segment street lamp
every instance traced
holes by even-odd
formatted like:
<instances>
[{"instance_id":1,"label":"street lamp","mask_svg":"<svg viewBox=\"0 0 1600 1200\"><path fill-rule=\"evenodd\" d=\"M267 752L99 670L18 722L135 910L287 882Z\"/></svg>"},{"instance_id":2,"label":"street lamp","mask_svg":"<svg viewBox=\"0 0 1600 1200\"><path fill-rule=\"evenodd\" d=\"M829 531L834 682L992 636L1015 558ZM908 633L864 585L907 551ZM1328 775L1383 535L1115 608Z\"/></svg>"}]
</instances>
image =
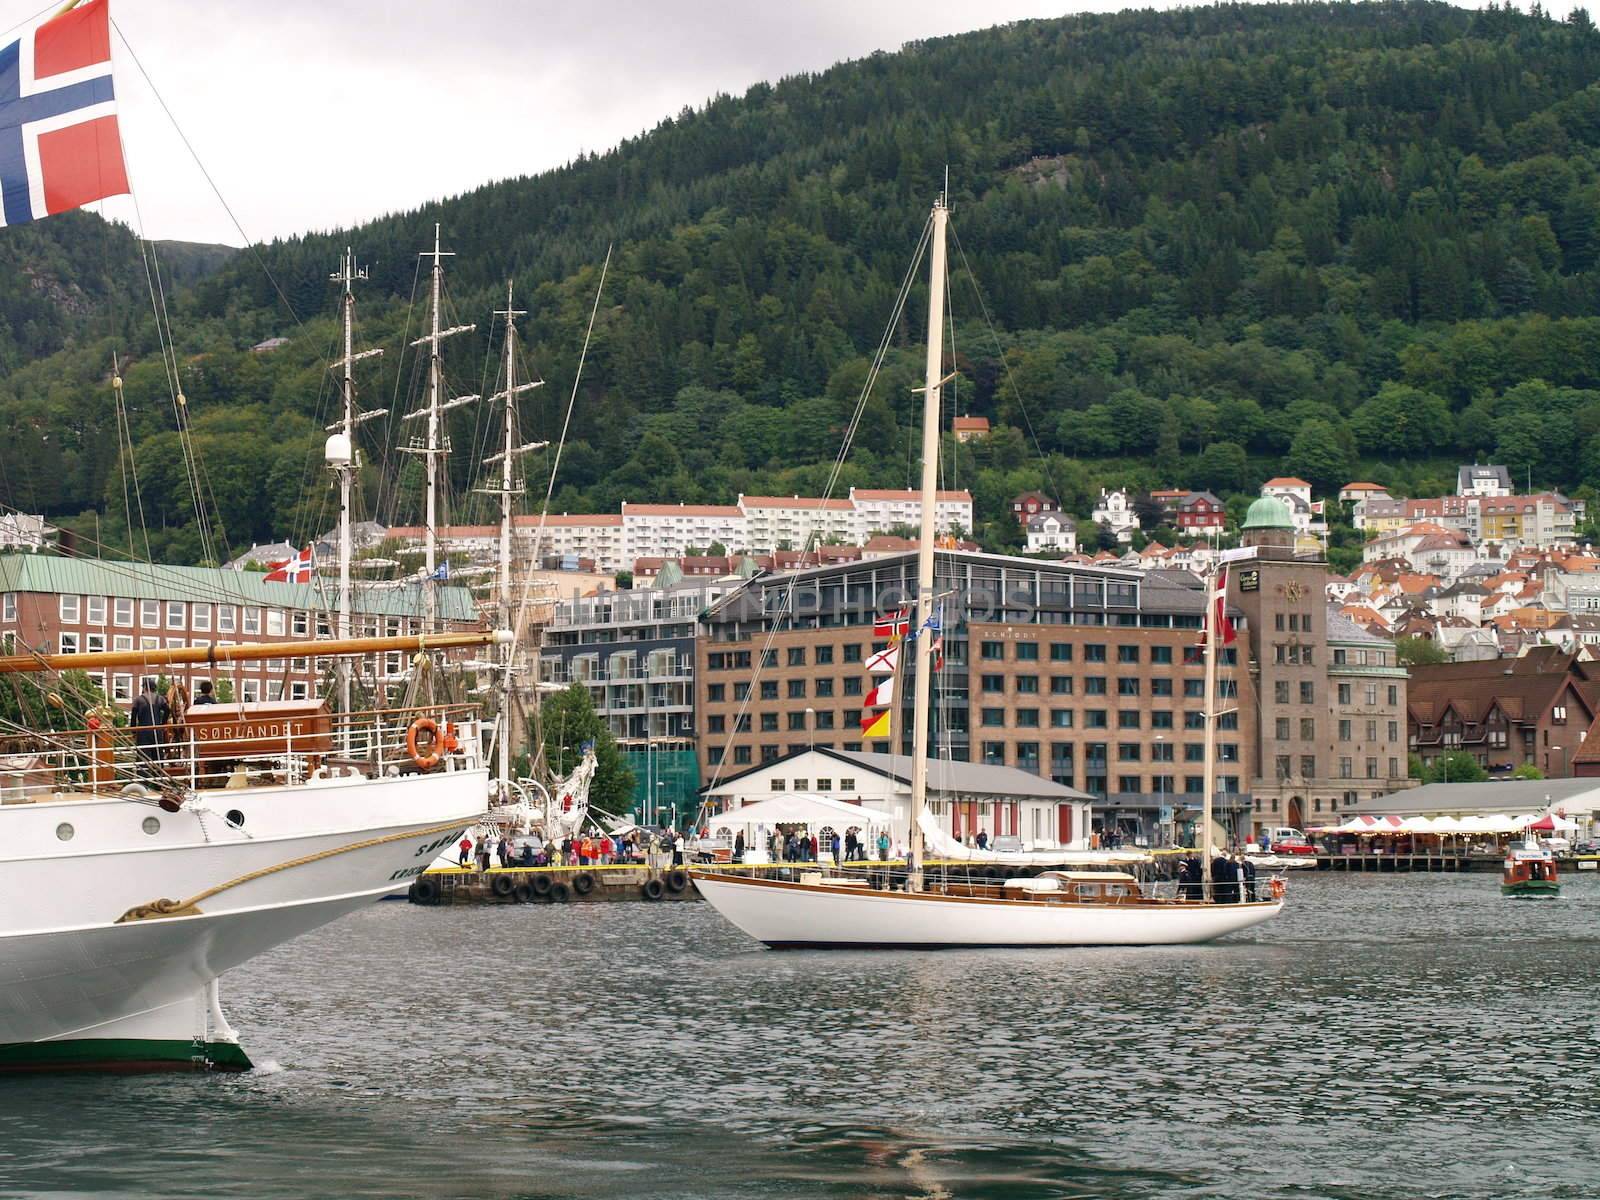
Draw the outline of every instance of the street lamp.
<instances>
[{"instance_id":1,"label":"street lamp","mask_svg":"<svg viewBox=\"0 0 1600 1200\"><path fill-rule=\"evenodd\" d=\"M1171 821L1163 816L1165 811L1164 796L1164 776L1160 773L1163 768L1164 761L1158 752L1156 760L1157 769L1158 811L1158 822L1161 826L1161 835L1165 844L1170 843L1171 839L1170 831ZM1166 738L1161 734L1156 734L1154 741L1159 744L1164 744Z\"/></svg>"},{"instance_id":2,"label":"street lamp","mask_svg":"<svg viewBox=\"0 0 1600 1200\"><path fill-rule=\"evenodd\" d=\"M812 707L808 706L805 710L808 735L808 751L814 751L815 731L815 720L816 710Z\"/></svg>"}]
</instances>

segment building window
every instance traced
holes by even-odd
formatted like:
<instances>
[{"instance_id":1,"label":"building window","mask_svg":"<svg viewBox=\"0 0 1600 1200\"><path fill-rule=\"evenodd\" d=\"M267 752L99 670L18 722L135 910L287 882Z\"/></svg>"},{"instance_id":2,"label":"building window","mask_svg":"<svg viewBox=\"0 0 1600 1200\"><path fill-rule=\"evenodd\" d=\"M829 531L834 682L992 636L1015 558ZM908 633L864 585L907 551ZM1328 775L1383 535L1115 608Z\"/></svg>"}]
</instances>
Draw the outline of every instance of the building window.
<instances>
[{"instance_id":1,"label":"building window","mask_svg":"<svg viewBox=\"0 0 1600 1200\"><path fill-rule=\"evenodd\" d=\"M981 643L980 658L985 661L1000 661L1004 659L1005 642L985 640Z\"/></svg>"},{"instance_id":2,"label":"building window","mask_svg":"<svg viewBox=\"0 0 1600 1200\"><path fill-rule=\"evenodd\" d=\"M1016 748L1016 766L1021 769L1037 773L1040 765L1039 743L1035 742L1018 742Z\"/></svg>"},{"instance_id":3,"label":"building window","mask_svg":"<svg viewBox=\"0 0 1600 1200\"><path fill-rule=\"evenodd\" d=\"M266 631L269 636L283 636L285 632L285 615L282 609L267 609L266 614Z\"/></svg>"},{"instance_id":4,"label":"building window","mask_svg":"<svg viewBox=\"0 0 1600 1200\"><path fill-rule=\"evenodd\" d=\"M835 726L835 714L833 710L820 710L814 713L814 729L832 730Z\"/></svg>"},{"instance_id":5,"label":"building window","mask_svg":"<svg viewBox=\"0 0 1600 1200\"><path fill-rule=\"evenodd\" d=\"M1366 778L1370 779L1374 779L1378 778L1378 758L1369 756L1366 760Z\"/></svg>"},{"instance_id":6,"label":"building window","mask_svg":"<svg viewBox=\"0 0 1600 1200\"><path fill-rule=\"evenodd\" d=\"M788 714L788 727L790 731L795 731L804 732L807 728L806 713L802 711L800 712L792 712ZM765 722L763 728L766 729Z\"/></svg>"},{"instance_id":7,"label":"building window","mask_svg":"<svg viewBox=\"0 0 1600 1200\"><path fill-rule=\"evenodd\" d=\"M1001 693L1005 690L1004 685L1005 680L1003 675L983 675L982 680L982 691L986 693Z\"/></svg>"},{"instance_id":8,"label":"building window","mask_svg":"<svg viewBox=\"0 0 1600 1200\"><path fill-rule=\"evenodd\" d=\"M60 653L65 654L75 654L79 652L79 635L74 632L63 632L59 635Z\"/></svg>"},{"instance_id":9,"label":"building window","mask_svg":"<svg viewBox=\"0 0 1600 1200\"><path fill-rule=\"evenodd\" d=\"M734 683L733 688L733 697L735 701L742 702L748 698L750 690L750 684L746 681L739 681ZM776 683L772 681L766 681L771 683L775 690ZM775 691L773 697L775 699Z\"/></svg>"},{"instance_id":10,"label":"building window","mask_svg":"<svg viewBox=\"0 0 1600 1200\"><path fill-rule=\"evenodd\" d=\"M1106 695L1108 691L1108 682L1106 677L1096 676L1090 676L1085 679L1085 694L1092 695Z\"/></svg>"},{"instance_id":11,"label":"building window","mask_svg":"<svg viewBox=\"0 0 1600 1200\"><path fill-rule=\"evenodd\" d=\"M1017 661L1038 661L1039 657L1038 644L1031 642L1018 642L1015 647Z\"/></svg>"},{"instance_id":12,"label":"building window","mask_svg":"<svg viewBox=\"0 0 1600 1200\"><path fill-rule=\"evenodd\" d=\"M236 610L234 605L220 604L216 607L217 619L217 631L221 633L231 633L236 632Z\"/></svg>"},{"instance_id":13,"label":"building window","mask_svg":"<svg viewBox=\"0 0 1600 1200\"><path fill-rule=\"evenodd\" d=\"M1352 704L1352 685L1347 683L1340 683L1337 690L1338 702L1341 706L1346 706Z\"/></svg>"},{"instance_id":14,"label":"building window","mask_svg":"<svg viewBox=\"0 0 1600 1200\"><path fill-rule=\"evenodd\" d=\"M751 749L748 745L739 745L734 748L734 763L737 765L746 765L750 763L752 758Z\"/></svg>"},{"instance_id":15,"label":"building window","mask_svg":"<svg viewBox=\"0 0 1600 1200\"><path fill-rule=\"evenodd\" d=\"M1151 751L1150 758L1152 762L1173 762L1175 757L1175 749L1173 743L1163 740L1156 742L1150 747Z\"/></svg>"},{"instance_id":16,"label":"building window","mask_svg":"<svg viewBox=\"0 0 1600 1200\"><path fill-rule=\"evenodd\" d=\"M262 625L260 608L247 607L242 610L243 616L243 633L248 634L261 634Z\"/></svg>"},{"instance_id":17,"label":"building window","mask_svg":"<svg viewBox=\"0 0 1600 1200\"><path fill-rule=\"evenodd\" d=\"M1118 677L1118 696L1135 697L1141 694L1140 681L1137 677Z\"/></svg>"},{"instance_id":18,"label":"building window","mask_svg":"<svg viewBox=\"0 0 1600 1200\"><path fill-rule=\"evenodd\" d=\"M1173 661L1173 652L1171 646L1151 646L1149 662L1154 665L1170 665Z\"/></svg>"},{"instance_id":19,"label":"building window","mask_svg":"<svg viewBox=\"0 0 1600 1200\"><path fill-rule=\"evenodd\" d=\"M1074 714L1072 710L1060 709L1051 709L1051 728L1072 728L1074 723Z\"/></svg>"},{"instance_id":20,"label":"building window","mask_svg":"<svg viewBox=\"0 0 1600 1200\"><path fill-rule=\"evenodd\" d=\"M1185 679L1184 684L1184 697L1189 698L1204 698L1204 679Z\"/></svg>"},{"instance_id":21,"label":"building window","mask_svg":"<svg viewBox=\"0 0 1600 1200\"><path fill-rule=\"evenodd\" d=\"M820 678L815 681L814 688L814 696L821 698L831 698L834 694L834 680L831 678Z\"/></svg>"},{"instance_id":22,"label":"building window","mask_svg":"<svg viewBox=\"0 0 1600 1200\"><path fill-rule=\"evenodd\" d=\"M708 702L717 703L725 702L725 689L726 685L721 683L707 685L707 696Z\"/></svg>"},{"instance_id":23,"label":"building window","mask_svg":"<svg viewBox=\"0 0 1600 1200\"><path fill-rule=\"evenodd\" d=\"M1151 710L1150 728L1155 730L1170 729L1174 728L1174 718L1171 710Z\"/></svg>"},{"instance_id":24,"label":"building window","mask_svg":"<svg viewBox=\"0 0 1600 1200\"><path fill-rule=\"evenodd\" d=\"M997 707L986 707L981 710L981 724L986 727L1003 727L1005 723L1005 709Z\"/></svg>"},{"instance_id":25,"label":"building window","mask_svg":"<svg viewBox=\"0 0 1600 1200\"><path fill-rule=\"evenodd\" d=\"M1006 743L999 741L983 741L982 746L982 760L985 765L1005 765L1006 759L1005 753Z\"/></svg>"},{"instance_id":26,"label":"building window","mask_svg":"<svg viewBox=\"0 0 1600 1200\"><path fill-rule=\"evenodd\" d=\"M1123 644L1117 647L1117 663L1122 664L1136 664L1140 661L1139 646Z\"/></svg>"},{"instance_id":27,"label":"building window","mask_svg":"<svg viewBox=\"0 0 1600 1200\"><path fill-rule=\"evenodd\" d=\"M1084 661L1094 663L1103 663L1107 661L1106 654L1106 646L1102 644L1084 644Z\"/></svg>"},{"instance_id":28,"label":"building window","mask_svg":"<svg viewBox=\"0 0 1600 1200\"><path fill-rule=\"evenodd\" d=\"M1313 779L1316 775L1315 756L1305 755L1300 757L1300 773L1303 778L1308 779Z\"/></svg>"},{"instance_id":29,"label":"building window","mask_svg":"<svg viewBox=\"0 0 1600 1200\"><path fill-rule=\"evenodd\" d=\"M708 715L707 722L707 730L709 733L720 734L725 732L726 726L726 720L724 716L720 714Z\"/></svg>"},{"instance_id":30,"label":"building window","mask_svg":"<svg viewBox=\"0 0 1600 1200\"><path fill-rule=\"evenodd\" d=\"M1314 718L1300 718L1300 739L1306 741L1312 741L1316 739L1315 722Z\"/></svg>"},{"instance_id":31,"label":"building window","mask_svg":"<svg viewBox=\"0 0 1600 1200\"><path fill-rule=\"evenodd\" d=\"M88 596L86 600L86 623L96 625L105 625L107 617L107 598L103 596Z\"/></svg>"},{"instance_id":32,"label":"building window","mask_svg":"<svg viewBox=\"0 0 1600 1200\"><path fill-rule=\"evenodd\" d=\"M834 661L834 647L831 645L819 645L815 647L815 662L819 665L831 665Z\"/></svg>"},{"instance_id":33,"label":"building window","mask_svg":"<svg viewBox=\"0 0 1600 1200\"><path fill-rule=\"evenodd\" d=\"M243 702L248 703L254 703L259 702L260 696L261 683L259 679L243 679L240 684L240 695Z\"/></svg>"},{"instance_id":34,"label":"building window","mask_svg":"<svg viewBox=\"0 0 1600 1200\"><path fill-rule=\"evenodd\" d=\"M16 592L6 592L0 598L0 620L7 622L15 622L18 618L17 596Z\"/></svg>"},{"instance_id":35,"label":"building window","mask_svg":"<svg viewBox=\"0 0 1600 1200\"><path fill-rule=\"evenodd\" d=\"M59 598L59 618L62 623L76 624L80 622L81 616L81 598L77 595L62 594Z\"/></svg>"},{"instance_id":36,"label":"building window","mask_svg":"<svg viewBox=\"0 0 1600 1200\"><path fill-rule=\"evenodd\" d=\"M1038 728L1040 724L1039 710L1035 708L1018 708L1016 712L1016 724L1022 728Z\"/></svg>"},{"instance_id":37,"label":"building window","mask_svg":"<svg viewBox=\"0 0 1600 1200\"><path fill-rule=\"evenodd\" d=\"M845 676L843 683L843 694L847 696L860 696L863 691L863 683L861 677L857 675Z\"/></svg>"},{"instance_id":38,"label":"building window","mask_svg":"<svg viewBox=\"0 0 1600 1200\"><path fill-rule=\"evenodd\" d=\"M1314 684L1310 681L1301 681L1299 689L1300 699L1300 703L1306 705L1314 704Z\"/></svg>"},{"instance_id":39,"label":"building window","mask_svg":"<svg viewBox=\"0 0 1600 1200\"><path fill-rule=\"evenodd\" d=\"M211 627L212 606L208 603L196 602L192 604L191 615L191 626L194 631L209 632Z\"/></svg>"},{"instance_id":40,"label":"building window","mask_svg":"<svg viewBox=\"0 0 1600 1200\"><path fill-rule=\"evenodd\" d=\"M787 665L790 667L803 667L805 664L805 649L802 645L801 647L789 647L787 653Z\"/></svg>"},{"instance_id":41,"label":"building window","mask_svg":"<svg viewBox=\"0 0 1600 1200\"><path fill-rule=\"evenodd\" d=\"M844 653L843 657L844 663L860 663L863 658L861 645L858 643L848 643L843 646Z\"/></svg>"},{"instance_id":42,"label":"building window","mask_svg":"<svg viewBox=\"0 0 1600 1200\"><path fill-rule=\"evenodd\" d=\"M778 729L778 714L770 712L765 712L760 714L760 728L762 732L776 732ZM794 714L799 716L803 723L803 714Z\"/></svg>"},{"instance_id":43,"label":"building window","mask_svg":"<svg viewBox=\"0 0 1600 1200\"><path fill-rule=\"evenodd\" d=\"M1073 691L1073 679L1069 676L1051 676L1051 695L1071 695Z\"/></svg>"},{"instance_id":44,"label":"building window","mask_svg":"<svg viewBox=\"0 0 1600 1200\"><path fill-rule=\"evenodd\" d=\"M787 681L787 695L789 699L803 699L806 695L806 681L803 679L791 679Z\"/></svg>"},{"instance_id":45,"label":"building window","mask_svg":"<svg viewBox=\"0 0 1600 1200\"><path fill-rule=\"evenodd\" d=\"M134 601L130 598L116 596L113 600L113 613L114 621L117 626L127 628L132 627L134 615Z\"/></svg>"},{"instance_id":46,"label":"building window","mask_svg":"<svg viewBox=\"0 0 1600 1200\"><path fill-rule=\"evenodd\" d=\"M1139 743L1118 743L1118 762L1138 762L1142 760L1141 747Z\"/></svg>"},{"instance_id":47,"label":"building window","mask_svg":"<svg viewBox=\"0 0 1600 1200\"><path fill-rule=\"evenodd\" d=\"M1050 652L1050 662L1070 662L1073 658L1073 646L1069 643L1062 643L1057 642L1051 643Z\"/></svg>"},{"instance_id":48,"label":"building window","mask_svg":"<svg viewBox=\"0 0 1600 1200\"><path fill-rule=\"evenodd\" d=\"M309 634L309 614L303 610L295 610L292 615L292 629L294 635L303 637Z\"/></svg>"},{"instance_id":49,"label":"building window","mask_svg":"<svg viewBox=\"0 0 1600 1200\"><path fill-rule=\"evenodd\" d=\"M1398 690L1397 685L1389 685L1387 689L1387 702L1389 706L1393 707L1398 704Z\"/></svg>"},{"instance_id":50,"label":"building window","mask_svg":"<svg viewBox=\"0 0 1600 1200\"><path fill-rule=\"evenodd\" d=\"M1090 709L1085 711L1085 727L1090 728L1103 729L1108 727L1107 711L1103 709Z\"/></svg>"},{"instance_id":51,"label":"building window","mask_svg":"<svg viewBox=\"0 0 1600 1200\"><path fill-rule=\"evenodd\" d=\"M1141 728L1141 716L1139 710L1118 710L1118 728L1125 730Z\"/></svg>"},{"instance_id":52,"label":"building window","mask_svg":"<svg viewBox=\"0 0 1600 1200\"><path fill-rule=\"evenodd\" d=\"M1279 781L1288 780L1291 776L1291 757L1287 755L1276 755L1275 760L1276 776Z\"/></svg>"},{"instance_id":53,"label":"building window","mask_svg":"<svg viewBox=\"0 0 1600 1200\"><path fill-rule=\"evenodd\" d=\"M171 629L185 629L185 603L180 601L168 601L165 606L166 620L166 628Z\"/></svg>"},{"instance_id":54,"label":"building window","mask_svg":"<svg viewBox=\"0 0 1600 1200\"><path fill-rule=\"evenodd\" d=\"M1020 694L1037 694L1039 690L1039 678L1035 675L1017 675L1016 680L1016 691Z\"/></svg>"},{"instance_id":55,"label":"building window","mask_svg":"<svg viewBox=\"0 0 1600 1200\"><path fill-rule=\"evenodd\" d=\"M764 701L774 701L778 699L778 682L774 680L763 680L760 685L760 698ZM747 693L749 685L744 685Z\"/></svg>"}]
</instances>

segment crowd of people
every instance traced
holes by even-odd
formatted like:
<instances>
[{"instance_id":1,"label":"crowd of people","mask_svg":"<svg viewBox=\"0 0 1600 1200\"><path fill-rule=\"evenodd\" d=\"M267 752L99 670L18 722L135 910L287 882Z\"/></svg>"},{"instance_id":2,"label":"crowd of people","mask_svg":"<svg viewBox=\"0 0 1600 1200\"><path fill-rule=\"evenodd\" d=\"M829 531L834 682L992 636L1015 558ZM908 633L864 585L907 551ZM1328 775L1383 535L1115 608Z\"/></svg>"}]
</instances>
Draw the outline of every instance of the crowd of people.
<instances>
[{"instance_id":1,"label":"crowd of people","mask_svg":"<svg viewBox=\"0 0 1600 1200\"><path fill-rule=\"evenodd\" d=\"M887 831L880 831L875 838L852 829L842 836L830 829L819 835L804 828L779 829L764 837L770 863L819 862L829 858L835 863L869 861L875 849L877 861L889 861L892 847L896 857L904 857L898 848L893 847ZM732 849L732 862L745 863L749 845L743 830L736 834ZM758 828L757 837L763 836Z\"/></svg>"},{"instance_id":2,"label":"crowd of people","mask_svg":"<svg viewBox=\"0 0 1600 1200\"><path fill-rule=\"evenodd\" d=\"M1212 857L1211 872L1212 899L1219 903L1251 902L1268 898L1258 892L1256 867L1244 854L1230 856L1224 853L1217 853ZM1201 856L1196 854L1184 856L1178 863L1178 894L1181 899L1199 901L1204 899L1204 870Z\"/></svg>"},{"instance_id":3,"label":"crowd of people","mask_svg":"<svg viewBox=\"0 0 1600 1200\"><path fill-rule=\"evenodd\" d=\"M635 828L624 834L613 835L597 831L559 839L541 839L538 835L518 837L502 832L498 837L481 833L464 835L458 845L458 864L464 868L475 865L479 871L487 871L497 862L499 867L639 865L670 853L673 865L682 865L685 860L686 844L682 833L670 830L655 831Z\"/></svg>"}]
</instances>

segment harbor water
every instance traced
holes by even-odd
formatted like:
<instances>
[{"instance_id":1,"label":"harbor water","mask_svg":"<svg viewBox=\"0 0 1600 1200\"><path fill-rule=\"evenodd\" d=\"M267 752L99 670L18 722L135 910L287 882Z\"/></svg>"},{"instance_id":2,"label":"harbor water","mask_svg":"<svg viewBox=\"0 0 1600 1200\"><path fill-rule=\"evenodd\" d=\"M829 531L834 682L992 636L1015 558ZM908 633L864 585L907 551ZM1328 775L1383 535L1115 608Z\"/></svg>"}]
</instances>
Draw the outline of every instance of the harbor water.
<instances>
[{"instance_id":1,"label":"harbor water","mask_svg":"<svg viewBox=\"0 0 1600 1200\"><path fill-rule=\"evenodd\" d=\"M1580 1197L1600 1192L1600 878L1570 875L1559 901L1507 901L1486 876L1319 876L1293 879L1289 911L1260 930L1208 948L916 953L774 953L756 947L702 904L427 908L383 903L253 962L226 980L225 1002L260 1070L240 1076L41 1077L0 1080L0 1194L26 1196L928 1197Z\"/></svg>"}]
</instances>

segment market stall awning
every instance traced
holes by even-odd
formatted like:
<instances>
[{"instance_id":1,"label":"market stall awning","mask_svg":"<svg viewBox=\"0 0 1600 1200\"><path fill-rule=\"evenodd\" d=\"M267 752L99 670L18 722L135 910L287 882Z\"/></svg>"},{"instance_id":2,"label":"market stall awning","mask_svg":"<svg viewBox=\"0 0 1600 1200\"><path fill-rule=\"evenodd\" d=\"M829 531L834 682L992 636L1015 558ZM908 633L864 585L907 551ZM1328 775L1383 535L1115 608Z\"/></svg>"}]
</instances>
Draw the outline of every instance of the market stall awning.
<instances>
[{"instance_id":1,"label":"market stall awning","mask_svg":"<svg viewBox=\"0 0 1600 1200\"><path fill-rule=\"evenodd\" d=\"M812 794L794 793L778 796L717 814L708 821L712 835L724 830L730 833L762 826L771 831L780 825L802 825L813 833L829 827L842 834L851 827L883 827L891 824L891 817L881 811Z\"/></svg>"}]
</instances>

